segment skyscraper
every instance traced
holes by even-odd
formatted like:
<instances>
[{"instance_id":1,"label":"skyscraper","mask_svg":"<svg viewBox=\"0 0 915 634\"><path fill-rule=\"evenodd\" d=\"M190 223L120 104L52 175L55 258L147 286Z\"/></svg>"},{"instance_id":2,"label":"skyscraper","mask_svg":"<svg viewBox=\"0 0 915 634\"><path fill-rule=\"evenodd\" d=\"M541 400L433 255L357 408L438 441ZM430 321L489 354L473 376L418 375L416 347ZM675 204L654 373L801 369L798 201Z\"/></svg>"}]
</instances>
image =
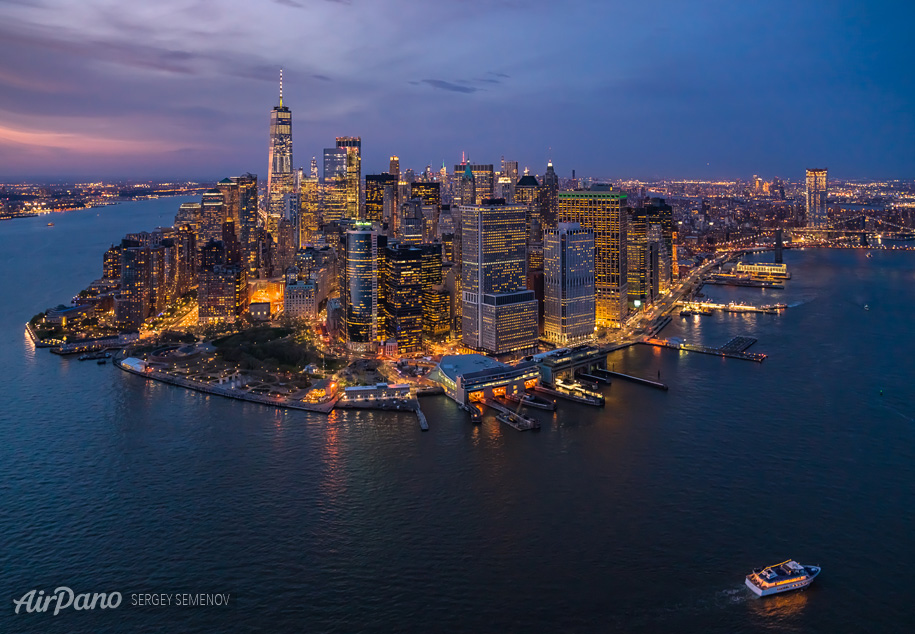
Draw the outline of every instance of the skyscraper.
<instances>
[{"instance_id":1,"label":"skyscraper","mask_svg":"<svg viewBox=\"0 0 915 634\"><path fill-rule=\"evenodd\" d=\"M400 174L400 162L398 156L391 156L389 163L389 169L388 174L396 177L399 182Z\"/></svg>"},{"instance_id":2,"label":"skyscraper","mask_svg":"<svg viewBox=\"0 0 915 634\"><path fill-rule=\"evenodd\" d=\"M559 179L553 168L552 161L549 161L547 168L542 180L542 212L541 217L543 228L551 228L556 226L557 221L558 205Z\"/></svg>"},{"instance_id":3,"label":"skyscraper","mask_svg":"<svg viewBox=\"0 0 915 634\"><path fill-rule=\"evenodd\" d=\"M242 267L246 272L246 276L250 278L256 277L258 266L258 239L257 224L258 202L258 190L257 175L248 173L231 179L237 183L239 191L239 240L242 252Z\"/></svg>"},{"instance_id":4,"label":"skyscraper","mask_svg":"<svg viewBox=\"0 0 915 634\"><path fill-rule=\"evenodd\" d=\"M284 196L294 192L293 159L292 154L292 118L290 109L283 104L282 83L282 70L280 76L279 104L272 109L270 119L269 159L267 191L267 231L275 231L278 218L282 215L284 208Z\"/></svg>"},{"instance_id":5,"label":"skyscraper","mask_svg":"<svg viewBox=\"0 0 915 634\"><path fill-rule=\"evenodd\" d=\"M360 212L361 192L361 137L336 137L336 148L346 150L345 175L345 217L352 219L363 219Z\"/></svg>"},{"instance_id":6,"label":"skyscraper","mask_svg":"<svg viewBox=\"0 0 915 634\"><path fill-rule=\"evenodd\" d=\"M222 240L222 226L226 218L225 207L223 195L219 190L214 188L205 192L202 197L202 201L199 219L197 225L197 238L198 244L204 244L210 240Z\"/></svg>"},{"instance_id":7,"label":"skyscraper","mask_svg":"<svg viewBox=\"0 0 915 634\"><path fill-rule=\"evenodd\" d=\"M386 238L371 230L370 225L363 223L357 223L356 229L348 231L345 236L345 255L343 287L341 293L344 312L344 324L347 344L350 349L356 352L370 352L374 351L379 334L384 332L380 312L380 300L383 296L380 292L379 284L383 281L384 261L383 253L386 246Z\"/></svg>"},{"instance_id":8,"label":"skyscraper","mask_svg":"<svg viewBox=\"0 0 915 634\"><path fill-rule=\"evenodd\" d=\"M481 205L461 206L462 252L461 282L462 318L462 341L469 347L497 354L532 349L536 344L538 331L537 320L538 306L533 291L525 289L526 257L526 207L522 205L487 204Z\"/></svg>"},{"instance_id":9,"label":"skyscraper","mask_svg":"<svg viewBox=\"0 0 915 634\"><path fill-rule=\"evenodd\" d=\"M595 284L596 322L598 326L621 326L627 314L628 287L627 246L627 218L623 205L626 195L605 185L595 185L589 190L558 192L558 222L576 222L585 228L592 229L595 234Z\"/></svg>"},{"instance_id":10,"label":"skyscraper","mask_svg":"<svg viewBox=\"0 0 915 634\"><path fill-rule=\"evenodd\" d=\"M806 206L807 212L806 223L808 227L815 228L826 228L828 225L828 217L826 204L827 190L827 169L807 169L806 174Z\"/></svg>"},{"instance_id":11,"label":"skyscraper","mask_svg":"<svg viewBox=\"0 0 915 634\"><path fill-rule=\"evenodd\" d=\"M544 335L547 340L561 346L584 342L593 338L595 322L595 297L594 268L595 236L593 230L581 227L580 223L559 223L557 228L547 230L544 234Z\"/></svg>"},{"instance_id":12,"label":"skyscraper","mask_svg":"<svg viewBox=\"0 0 915 634\"><path fill-rule=\"evenodd\" d=\"M325 148L323 151L323 166L324 174L323 183L332 183L337 176L345 177L346 169L346 148Z\"/></svg>"},{"instance_id":13,"label":"skyscraper","mask_svg":"<svg viewBox=\"0 0 915 634\"><path fill-rule=\"evenodd\" d=\"M364 219L369 222L382 222L384 215L384 209L385 191L387 187L393 192L397 185L397 177L391 174L386 173L384 174L371 174L366 176L365 183L365 208Z\"/></svg>"},{"instance_id":14,"label":"skyscraper","mask_svg":"<svg viewBox=\"0 0 915 634\"><path fill-rule=\"evenodd\" d=\"M422 351L423 299L423 251L418 247L403 245L387 246L385 256L384 287L384 319L387 331L387 337L396 341L400 353L413 353Z\"/></svg>"},{"instance_id":15,"label":"skyscraper","mask_svg":"<svg viewBox=\"0 0 915 634\"><path fill-rule=\"evenodd\" d=\"M470 204L480 205L485 200L493 199L494 189L494 172L492 164L473 164L464 163L456 165L454 171L455 175L464 174L469 170L472 173L474 182L474 199L472 203L462 198L461 203L465 205Z\"/></svg>"},{"instance_id":16,"label":"skyscraper","mask_svg":"<svg viewBox=\"0 0 915 634\"><path fill-rule=\"evenodd\" d=\"M465 165L462 170L459 182L458 197L461 205L469 205L476 204L475 178L471 169L470 165Z\"/></svg>"}]
</instances>

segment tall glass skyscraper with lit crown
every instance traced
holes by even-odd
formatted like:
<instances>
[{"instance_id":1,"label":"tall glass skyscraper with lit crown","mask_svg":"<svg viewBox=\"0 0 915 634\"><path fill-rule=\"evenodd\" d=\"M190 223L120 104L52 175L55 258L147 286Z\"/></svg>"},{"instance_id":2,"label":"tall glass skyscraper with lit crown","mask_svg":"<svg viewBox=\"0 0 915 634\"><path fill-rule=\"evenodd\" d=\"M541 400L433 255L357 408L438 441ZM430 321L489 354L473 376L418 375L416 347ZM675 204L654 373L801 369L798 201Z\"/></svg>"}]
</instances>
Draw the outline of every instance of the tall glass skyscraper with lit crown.
<instances>
[{"instance_id":1,"label":"tall glass skyscraper with lit crown","mask_svg":"<svg viewBox=\"0 0 915 634\"><path fill-rule=\"evenodd\" d=\"M267 192L267 203L266 207L267 217L266 228L270 232L275 234L279 218L283 215L287 201L286 196L294 193L294 182L292 148L292 118L290 109L283 104L282 81L282 72L281 70L280 81L279 103L271 110L270 123L269 158Z\"/></svg>"},{"instance_id":2,"label":"tall glass skyscraper with lit crown","mask_svg":"<svg viewBox=\"0 0 915 634\"><path fill-rule=\"evenodd\" d=\"M828 225L828 217L826 204L827 188L827 169L807 169L806 174L806 210L807 214L806 221L807 226L813 228L826 228Z\"/></svg>"}]
</instances>

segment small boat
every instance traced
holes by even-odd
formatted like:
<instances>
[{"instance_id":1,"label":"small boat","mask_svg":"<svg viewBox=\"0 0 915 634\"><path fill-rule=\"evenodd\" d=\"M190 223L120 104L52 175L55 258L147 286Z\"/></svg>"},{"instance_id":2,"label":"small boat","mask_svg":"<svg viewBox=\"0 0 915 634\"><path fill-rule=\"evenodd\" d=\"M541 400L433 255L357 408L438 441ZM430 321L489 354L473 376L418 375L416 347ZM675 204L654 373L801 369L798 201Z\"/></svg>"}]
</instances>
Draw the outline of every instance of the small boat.
<instances>
[{"instance_id":1,"label":"small boat","mask_svg":"<svg viewBox=\"0 0 915 634\"><path fill-rule=\"evenodd\" d=\"M54 225L54 223L52 222L48 222L47 225L49 227L53 227Z\"/></svg>"},{"instance_id":2,"label":"small boat","mask_svg":"<svg viewBox=\"0 0 915 634\"><path fill-rule=\"evenodd\" d=\"M752 573L746 576L745 583L757 596L766 596L778 593L805 588L810 585L821 570L820 566L802 565L793 560L788 560L779 564L759 569L754 569Z\"/></svg>"},{"instance_id":3,"label":"small boat","mask_svg":"<svg viewBox=\"0 0 915 634\"><path fill-rule=\"evenodd\" d=\"M869 251L868 250L865 257L868 258L872 258L873 256L871 252Z\"/></svg>"},{"instance_id":4,"label":"small boat","mask_svg":"<svg viewBox=\"0 0 915 634\"><path fill-rule=\"evenodd\" d=\"M867 311L869 311L869 307L866 303L864 306L864 310Z\"/></svg>"},{"instance_id":5,"label":"small boat","mask_svg":"<svg viewBox=\"0 0 915 634\"><path fill-rule=\"evenodd\" d=\"M693 311L686 309L680 311L680 313L679 313L681 317L686 317L694 315Z\"/></svg>"},{"instance_id":6,"label":"small boat","mask_svg":"<svg viewBox=\"0 0 915 634\"><path fill-rule=\"evenodd\" d=\"M97 364L100 365L104 365L107 363L107 359L103 359L105 358L97 360Z\"/></svg>"}]
</instances>

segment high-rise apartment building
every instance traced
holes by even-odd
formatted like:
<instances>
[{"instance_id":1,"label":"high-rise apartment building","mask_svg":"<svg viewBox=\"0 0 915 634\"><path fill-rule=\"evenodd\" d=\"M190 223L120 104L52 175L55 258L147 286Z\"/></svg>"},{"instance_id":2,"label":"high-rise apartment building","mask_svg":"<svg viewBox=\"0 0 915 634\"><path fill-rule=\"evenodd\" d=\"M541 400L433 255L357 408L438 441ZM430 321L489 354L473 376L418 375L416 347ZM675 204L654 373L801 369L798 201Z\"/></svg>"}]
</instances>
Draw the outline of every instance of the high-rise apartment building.
<instances>
[{"instance_id":1,"label":"high-rise apartment building","mask_svg":"<svg viewBox=\"0 0 915 634\"><path fill-rule=\"evenodd\" d=\"M214 188L203 193L200 213L197 225L197 240L200 245L212 240L221 240L222 234L222 226L225 221L226 211L222 192Z\"/></svg>"},{"instance_id":2,"label":"high-rise apartment building","mask_svg":"<svg viewBox=\"0 0 915 634\"><path fill-rule=\"evenodd\" d=\"M525 289L526 258L526 207L522 205L506 205L496 201L486 201L494 204L460 206L462 240L461 291L462 342L469 347L497 354L527 350L535 348L538 332L537 320L538 306L533 291Z\"/></svg>"},{"instance_id":3,"label":"high-rise apartment building","mask_svg":"<svg viewBox=\"0 0 915 634\"><path fill-rule=\"evenodd\" d=\"M336 137L336 148L346 150L345 175L345 217L352 219L363 219L360 212L361 194L361 137Z\"/></svg>"},{"instance_id":4,"label":"high-rise apartment building","mask_svg":"<svg viewBox=\"0 0 915 634\"><path fill-rule=\"evenodd\" d=\"M584 228L593 229L595 236L595 284L596 322L598 326L621 326L628 312L627 221L625 206L626 195L605 185L595 185L589 190L565 191L558 193L558 222L577 222Z\"/></svg>"},{"instance_id":5,"label":"high-rise apartment building","mask_svg":"<svg viewBox=\"0 0 915 634\"><path fill-rule=\"evenodd\" d=\"M826 228L828 224L828 216L826 203L827 193L827 169L806 169L806 208L807 212L806 221L807 226L813 228Z\"/></svg>"},{"instance_id":6,"label":"high-rise apartment building","mask_svg":"<svg viewBox=\"0 0 915 634\"><path fill-rule=\"evenodd\" d=\"M282 73L281 71L280 82L279 104L273 107L270 118L269 161L268 169L266 229L271 232L275 230L278 218L283 214L285 196L294 192L293 158L292 153L292 118L290 109L283 104L282 83Z\"/></svg>"},{"instance_id":7,"label":"high-rise apartment building","mask_svg":"<svg viewBox=\"0 0 915 634\"><path fill-rule=\"evenodd\" d=\"M579 223L561 223L554 229L548 229L544 234L544 338L557 345L563 346L585 342L593 339L595 323L595 286L594 273L595 235L593 230L581 227Z\"/></svg>"}]
</instances>

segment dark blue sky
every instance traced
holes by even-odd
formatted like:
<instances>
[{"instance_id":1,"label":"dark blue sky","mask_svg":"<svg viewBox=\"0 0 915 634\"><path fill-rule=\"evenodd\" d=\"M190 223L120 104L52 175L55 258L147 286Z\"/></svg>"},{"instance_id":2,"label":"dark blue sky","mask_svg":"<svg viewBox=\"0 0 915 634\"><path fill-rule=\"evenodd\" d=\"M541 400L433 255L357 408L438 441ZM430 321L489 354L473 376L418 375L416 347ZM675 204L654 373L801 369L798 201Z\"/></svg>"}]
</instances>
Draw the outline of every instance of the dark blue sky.
<instances>
[{"instance_id":1,"label":"dark blue sky","mask_svg":"<svg viewBox=\"0 0 915 634\"><path fill-rule=\"evenodd\" d=\"M831 178L915 178L915 47L909 39L915 16L915 2L813 1L722 2L641 0L637 2L342 0L160 0L140 3L111 0L0 0L0 179L70 177L215 178L247 171L265 174L269 109L276 103L278 67L285 67L286 101L293 111L295 165L304 167L340 134L363 137L364 173L383 171L390 153L399 154L403 168L452 166L465 150L472 161L499 163L501 155L541 174L551 153L558 172L612 178L744 178L754 174L799 179L807 166L829 166Z\"/></svg>"}]
</instances>

